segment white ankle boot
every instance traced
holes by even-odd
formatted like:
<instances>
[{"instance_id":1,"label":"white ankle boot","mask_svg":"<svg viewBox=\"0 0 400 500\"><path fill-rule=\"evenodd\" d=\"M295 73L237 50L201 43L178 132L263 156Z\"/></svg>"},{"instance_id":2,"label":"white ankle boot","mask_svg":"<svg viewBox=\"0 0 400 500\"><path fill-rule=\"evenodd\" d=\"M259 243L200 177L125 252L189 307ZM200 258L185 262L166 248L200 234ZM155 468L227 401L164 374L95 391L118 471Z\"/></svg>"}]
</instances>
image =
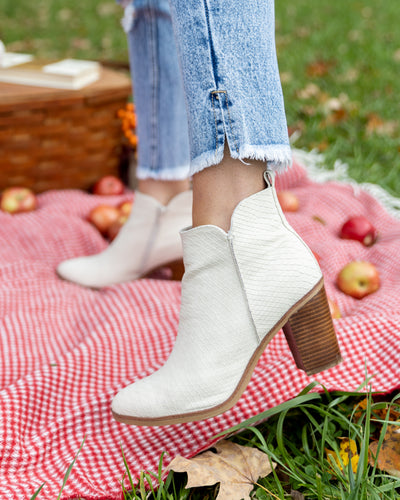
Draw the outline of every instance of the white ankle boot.
<instances>
[{"instance_id":1,"label":"white ankle boot","mask_svg":"<svg viewBox=\"0 0 400 500\"><path fill-rule=\"evenodd\" d=\"M171 267L174 279L180 279L183 273L182 246L179 231L191 223L192 203L192 191L186 191L175 196L166 207L150 196L136 192L134 202L130 216L112 243L102 252L96 255L76 258L63 261L57 268L58 275L65 279L87 287L99 288L143 277L161 266Z\"/></svg>"},{"instance_id":2,"label":"white ankle boot","mask_svg":"<svg viewBox=\"0 0 400 500\"><path fill-rule=\"evenodd\" d=\"M271 175L265 174L268 188L243 200L235 209L228 234L216 226L208 225L182 230L185 270L182 285L182 300L178 332L175 345L165 365L155 373L121 390L113 400L112 409L114 418L120 422L139 425L164 425L205 419L226 411L235 404L248 384L258 359L273 336L283 327L298 366L310 375L335 365L341 360L327 302L320 269L312 253L287 222L279 206Z\"/></svg>"}]
</instances>

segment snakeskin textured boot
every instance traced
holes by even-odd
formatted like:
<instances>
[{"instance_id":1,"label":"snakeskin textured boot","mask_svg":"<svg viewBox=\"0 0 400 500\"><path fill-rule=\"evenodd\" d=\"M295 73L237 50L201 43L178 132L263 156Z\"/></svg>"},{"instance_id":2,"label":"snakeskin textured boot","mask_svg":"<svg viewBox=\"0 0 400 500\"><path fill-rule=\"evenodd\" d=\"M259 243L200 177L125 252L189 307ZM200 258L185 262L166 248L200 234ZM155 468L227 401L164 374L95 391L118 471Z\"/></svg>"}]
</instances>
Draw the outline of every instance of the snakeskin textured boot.
<instances>
[{"instance_id":1,"label":"snakeskin textured boot","mask_svg":"<svg viewBox=\"0 0 400 500\"><path fill-rule=\"evenodd\" d=\"M119 232L117 236L104 251L96 255L75 258L64 261L57 266L57 274L62 278L86 287L99 288L144 277L160 267L170 267L172 272L172 279L181 279L183 273L182 244L179 231L191 224L192 204L192 191L186 191L177 195L165 206L150 196L136 191L134 202L130 216Z\"/></svg>"},{"instance_id":2,"label":"snakeskin textured boot","mask_svg":"<svg viewBox=\"0 0 400 500\"><path fill-rule=\"evenodd\" d=\"M122 389L115 397L112 404L113 418L122 423L140 425L163 425L195 421L211 417L230 409L238 400L248 384L259 358L275 334L283 328L298 367L308 374L313 374L338 364L341 358L324 288L322 273L312 252L287 222L277 200L272 174L265 173L267 188L239 202L232 216L230 230L226 232L217 226L207 225L186 229L181 232L183 244L185 271L182 283L182 298L179 326L176 341L168 360L158 371Z\"/></svg>"}]
</instances>

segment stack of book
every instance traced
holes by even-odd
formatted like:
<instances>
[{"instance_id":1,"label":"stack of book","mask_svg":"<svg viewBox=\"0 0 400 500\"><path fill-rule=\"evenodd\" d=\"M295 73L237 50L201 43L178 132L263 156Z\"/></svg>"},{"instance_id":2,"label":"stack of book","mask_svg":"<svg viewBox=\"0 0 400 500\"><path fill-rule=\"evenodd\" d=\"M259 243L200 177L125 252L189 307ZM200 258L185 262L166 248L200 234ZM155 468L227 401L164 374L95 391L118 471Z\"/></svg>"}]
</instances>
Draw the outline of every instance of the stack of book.
<instances>
[{"instance_id":1,"label":"stack of book","mask_svg":"<svg viewBox=\"0 0 400 500\"><path fill-rule=\"evenodd\" d=\"M3 52L0 61L0 82L66 89L76 90L86 86L98 80L100 76L101 65L97 61L92 61L73 59L66 59L54 61L43 61L35 60L32 55L7 52Z\"/></svg>"}]
</instances>

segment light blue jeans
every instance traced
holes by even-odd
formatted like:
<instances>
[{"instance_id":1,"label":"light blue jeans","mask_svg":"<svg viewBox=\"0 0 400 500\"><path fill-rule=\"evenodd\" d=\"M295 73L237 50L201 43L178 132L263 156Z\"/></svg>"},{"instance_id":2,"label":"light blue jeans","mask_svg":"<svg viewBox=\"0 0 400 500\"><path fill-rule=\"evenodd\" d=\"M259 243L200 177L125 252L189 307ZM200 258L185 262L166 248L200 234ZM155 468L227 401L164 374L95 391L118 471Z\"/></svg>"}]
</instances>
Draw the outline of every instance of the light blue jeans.
<instances>
[{"instance_id":1,"label":"light blue jeans","mask_svg":"<svg viewBox=\"0 0 400 500\"><path fill-rule=\"evenodd\" d=\"M231 156L251 164L251 159L264 160L270 169L280 171L290 165L291 158L283 100L275 47L274 0L168 0L121 0L125 7L124 26L128 36L138 128L139 149L137 174L139 178L182 179L220 162L223 156L225 140L228 144Z\"/></svg>"}]
</instances>

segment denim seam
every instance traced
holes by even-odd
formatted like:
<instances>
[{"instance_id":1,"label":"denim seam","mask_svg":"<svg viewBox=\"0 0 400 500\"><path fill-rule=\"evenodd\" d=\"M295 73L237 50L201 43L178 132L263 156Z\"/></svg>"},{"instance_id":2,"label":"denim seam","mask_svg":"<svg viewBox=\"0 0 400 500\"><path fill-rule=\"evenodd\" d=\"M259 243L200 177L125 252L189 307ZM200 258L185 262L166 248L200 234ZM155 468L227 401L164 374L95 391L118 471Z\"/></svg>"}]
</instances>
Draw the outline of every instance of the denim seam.
<instances>
[{"instance_id":1,"label":"denim seam","mask_svg":"<svg viewBox=\"0 0 400 500\"><path fill-rule=\"evenodd\" d=\"M237 154L239 154L239 151L237 139L233 131L232 122L228 104L228 98L227 91L225 90L214 90L216 91L211 91L212 97L212 102L214 114L216 130L216 153L217 155L218 145L218 136L217 123L215 107L214 105L214 94L217 94L215 97L218 101L218 93L219 94L223 94L225 98L225 103L228 117L229 127L234 144ZM229 137L228 139L228 144L229 142ZM226 135L226 131L225 129L225 133Z\"/></svg>"},{"instance_id":2,"label":"denim seam","mask_svg":"<svg viewBox=\"0 0 400 500\"><path fill-rule=\"evenodd\" d=\"M216 72L216 66L217 66L214 48L213 42L211 34L210 20L209 13L209 9L208 5L207 0L203 0L203 2L205 13L206 22L207 26L208 36L210 55L211 63L212 67L212 71L214 82L215 87L217 87Z\"/></svg>"},{"instance_id":3,"label":"denim seam","mask_svg":"<svg viewBox=\"0 0 400 500\"><path fill-rule=\"evenodd\" d=\"M214 95L215 92L211 92L212 98L212 105L214 114L215 128L215 154L217 158L218 150L218 129L216 112L215 107L214 99L216 99L219 97Z\"/></svg>"},{"instance_id":4,"label":"denim seam","mask_svg":"<svg viewBox=\"0 0 400 500\"><path fill-rule=\"evenodd\" d=\"M225 95L225 102L228 116L229 126L234 143L237 153L239 153L239 149L238 147L237 140L234 133L233 134L233 130L230 112L229 110L228 99L227 91L224 91Z\"/></svg>"},{"instance_id":5,"label":"denim seam","mask_svg":"<svg viewBox=\"0 0 400 500\"><path fill-rule=\"evenodd\" d=\"M155 13L152 9L148 9L148 12L150 20L149 24L151 33L150 34L150 41L151 61L153 69L152 93L151 114L151 143L150 147L151 153L151 159L150 161L152 170L156 169L157 159L157 147L158 143L157 130L157 124L158 122L157 117L158 113L157 106L157 90L158 74L156 61L157 55L157 50L156 45L158 41L156 30L156 17Z\"/></svg>"}]
</instances>

